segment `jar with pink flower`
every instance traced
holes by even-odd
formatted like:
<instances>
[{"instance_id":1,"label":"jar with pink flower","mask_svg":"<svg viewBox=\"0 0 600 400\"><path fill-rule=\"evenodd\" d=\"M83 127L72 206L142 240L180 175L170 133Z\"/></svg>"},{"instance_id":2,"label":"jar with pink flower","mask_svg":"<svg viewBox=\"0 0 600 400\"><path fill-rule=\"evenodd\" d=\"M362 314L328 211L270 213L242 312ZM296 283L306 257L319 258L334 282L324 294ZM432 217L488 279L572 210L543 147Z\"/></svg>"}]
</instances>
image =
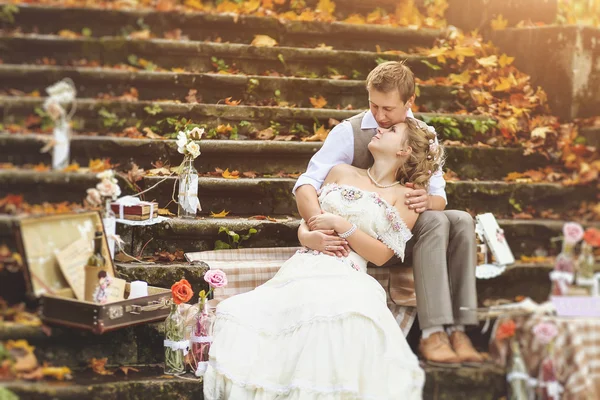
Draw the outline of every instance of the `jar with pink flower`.
<instances>
[{"instance_id":1,"label":"jar with pink flower","mask_svg":"<svg viewBox=\"0 0 600 400\"><path fill-rule=\"evenodd\" d=\"M192 359L191 366L196 376L203 376L208 366L210 347L213 341L213 329L216 319L216 307L212 304L214 300L209 302L208 299L214 289L221 288L227 285L227 276L222 270L208 270L204 276L204 280L208 283L209 287L208 292L202 291L199 294L198 311L193 321L190 338Z\"/></svg>"}]
</instances>

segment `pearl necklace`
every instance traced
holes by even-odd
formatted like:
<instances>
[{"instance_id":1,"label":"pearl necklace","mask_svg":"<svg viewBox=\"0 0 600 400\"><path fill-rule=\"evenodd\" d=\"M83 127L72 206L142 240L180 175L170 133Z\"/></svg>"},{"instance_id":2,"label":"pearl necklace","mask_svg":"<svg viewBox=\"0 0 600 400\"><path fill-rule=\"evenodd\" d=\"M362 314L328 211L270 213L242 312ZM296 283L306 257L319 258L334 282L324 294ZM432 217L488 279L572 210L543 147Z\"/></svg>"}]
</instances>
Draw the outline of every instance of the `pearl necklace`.
<instances>
[{"instance_id":1,"label":"pearl necklace","mask_svg":"<svg viewBox=\"0 0 600 400\"><path fill-rule=\"evenodd\" d=\"M396 185L401 183L399 181L395 181L394 183L386 185L379 184L371 175L370 172L370 168L368 168L367 171L366 170L368 176L375 186L379 187L380 188L388 188Z\"/></svg>"}]
</instances>

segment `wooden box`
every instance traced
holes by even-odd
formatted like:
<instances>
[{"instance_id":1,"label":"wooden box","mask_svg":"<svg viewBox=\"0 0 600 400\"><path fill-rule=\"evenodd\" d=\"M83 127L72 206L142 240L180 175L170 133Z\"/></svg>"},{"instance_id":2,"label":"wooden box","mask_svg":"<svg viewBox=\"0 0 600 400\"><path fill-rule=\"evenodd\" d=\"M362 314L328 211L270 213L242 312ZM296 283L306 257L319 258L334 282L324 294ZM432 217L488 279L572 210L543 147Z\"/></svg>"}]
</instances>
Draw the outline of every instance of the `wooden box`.
<instances>
[{"instance_id":1,"label":"wooden box","mask_svg":"<svg viewBox=\"0 0 600 400\"><path fill-rule=\"evenodd\" d=\"M104 304L99 304L77 299L73 291L65 279L56 259L55 252L80 239L93 241L96 226L101 223L100 214L96 212L83 212L48 216L20 218L15 223L16 240L19 251L23 259L26 286L29 294L41 298L41 318L46 322L93 331L98 334L113 330L138 324L162 320L166 318L170 311L171 290L148 286L149 295L144 297L129 299L129 282L125 290L125 300ZM103 252L114 276L115 271L113 262L109 254L107 240L104 234Z\"/></svg>"}]
</instances>

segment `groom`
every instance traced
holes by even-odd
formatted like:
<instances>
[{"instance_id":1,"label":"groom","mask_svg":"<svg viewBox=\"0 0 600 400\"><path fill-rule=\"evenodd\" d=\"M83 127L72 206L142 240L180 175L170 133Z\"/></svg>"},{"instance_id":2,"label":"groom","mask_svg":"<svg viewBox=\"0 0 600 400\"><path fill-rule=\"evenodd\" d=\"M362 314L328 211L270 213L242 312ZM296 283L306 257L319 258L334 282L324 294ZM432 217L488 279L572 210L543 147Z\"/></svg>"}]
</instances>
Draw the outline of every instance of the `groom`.
<instances>
[{"instance_id":1,"label":"groom","mask_svg":"<svg viewBox=\"0 0 600 400\"><path fill-rule=\"evenodd\" d=\"M432 175L428 191L406 184L414 189L407 195L406 204L417 213L421 213L413 229L414 238L407 244L407 253L412 255L418 316L422 332L419 348L422 355L428 361L447 364L462 362L480 362L484 359L473 347L471 341L464 332L466 325L474 325L478 322L475 312L461 310L461 307L476 308L477 302L475 280L476 248L473 218L467 212L445 209L447 203L443 173L439 170ZM321 149L311 158L306 172L300 176L294 188L299 213L305 221L321 212L317 193L330 169L337 164L345 163L361 168L368 168L373 162L367 146L378 127L387 128L413 116L411 107L415 100L415 84L413 72L401 62L385 62L373 69L366 79L370 110L352 117L336 126L329 134ZM314 231L299 235L300 242L307 247L324 252L341 254L345 252L343 241L331 232ZM393 259L396 266L402 262L398 259Z\"/></svg>"}]
</instances>

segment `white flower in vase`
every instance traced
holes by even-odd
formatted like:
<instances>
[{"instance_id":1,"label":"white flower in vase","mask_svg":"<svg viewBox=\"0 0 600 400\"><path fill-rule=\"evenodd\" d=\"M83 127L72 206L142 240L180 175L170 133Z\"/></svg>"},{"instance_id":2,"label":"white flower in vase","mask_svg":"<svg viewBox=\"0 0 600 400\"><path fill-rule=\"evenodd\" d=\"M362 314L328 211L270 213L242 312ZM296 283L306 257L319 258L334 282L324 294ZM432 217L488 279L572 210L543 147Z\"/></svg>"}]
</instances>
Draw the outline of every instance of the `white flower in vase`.
<instances>
[{"instance_id":1,"label":"white flower in vase","mask_svg":"<svg viewBox=\"0 0 600 400\"><path fill-rule=\"evenodd\" d=\"M97 178L102 180L106 179L112 181L114 180L114 172L112 169L108 169L106 170L101 172L96 175Z\"/></svg>"},{"instance_id":2,"label":"white flower in vase","mask_svg":"<svg viewBox=\"0 0 600 400\"><path fill-rule=\"evenodd\" d=\"M121 193L120 187L110 179L102 179L102 181L97 184L96 188L102 197L109 197L116 200Z\"/></svg>"},{"instance_id":3,"label":"white flower in vase","mask_svg":"<svg viewBox=\"0 0 600 400\"><path fill-rule=\"evenodd\" d=\"M50 97L43 103L43 108L48 114L53 121L57 121L66 114L64 109L54 98Z\"/></svg>"},{"instance_id":4,"label":"white flower in vase","mask_svg":"<svg viewBox=\"0 0 600 400\"><path fill-rule=\"evenodd\" d=\"M102 197L100 193L97 189L93 188L89 188L91 189L87 189L87 193L86 202L90 204L92 206L98 207L98 206L102 205Z\"/></svg>"},{"instance_id":5,"label":"white flower in vase","mask_svg":"<svg viewBox=\"0 0 600 400\"><path fill-rule=\"evenodd\" d=\"M188 143L188 137L186 132L180 131L178 134L177 138L176 143L178 147L178 152L182 154L185 154L185 148Z\"/></svg>"},{"instance_id":6,"label":"white flower in vase","mask_svg":"<svg viewBox=\"0 0 600 400\"><path fill-rule=\"evenodd\" d=\"M200 147L196 142L192 141L187 144L185 148L190 155L195 159L196 158L200 155Z\"/></svg>"}]
</instances>

